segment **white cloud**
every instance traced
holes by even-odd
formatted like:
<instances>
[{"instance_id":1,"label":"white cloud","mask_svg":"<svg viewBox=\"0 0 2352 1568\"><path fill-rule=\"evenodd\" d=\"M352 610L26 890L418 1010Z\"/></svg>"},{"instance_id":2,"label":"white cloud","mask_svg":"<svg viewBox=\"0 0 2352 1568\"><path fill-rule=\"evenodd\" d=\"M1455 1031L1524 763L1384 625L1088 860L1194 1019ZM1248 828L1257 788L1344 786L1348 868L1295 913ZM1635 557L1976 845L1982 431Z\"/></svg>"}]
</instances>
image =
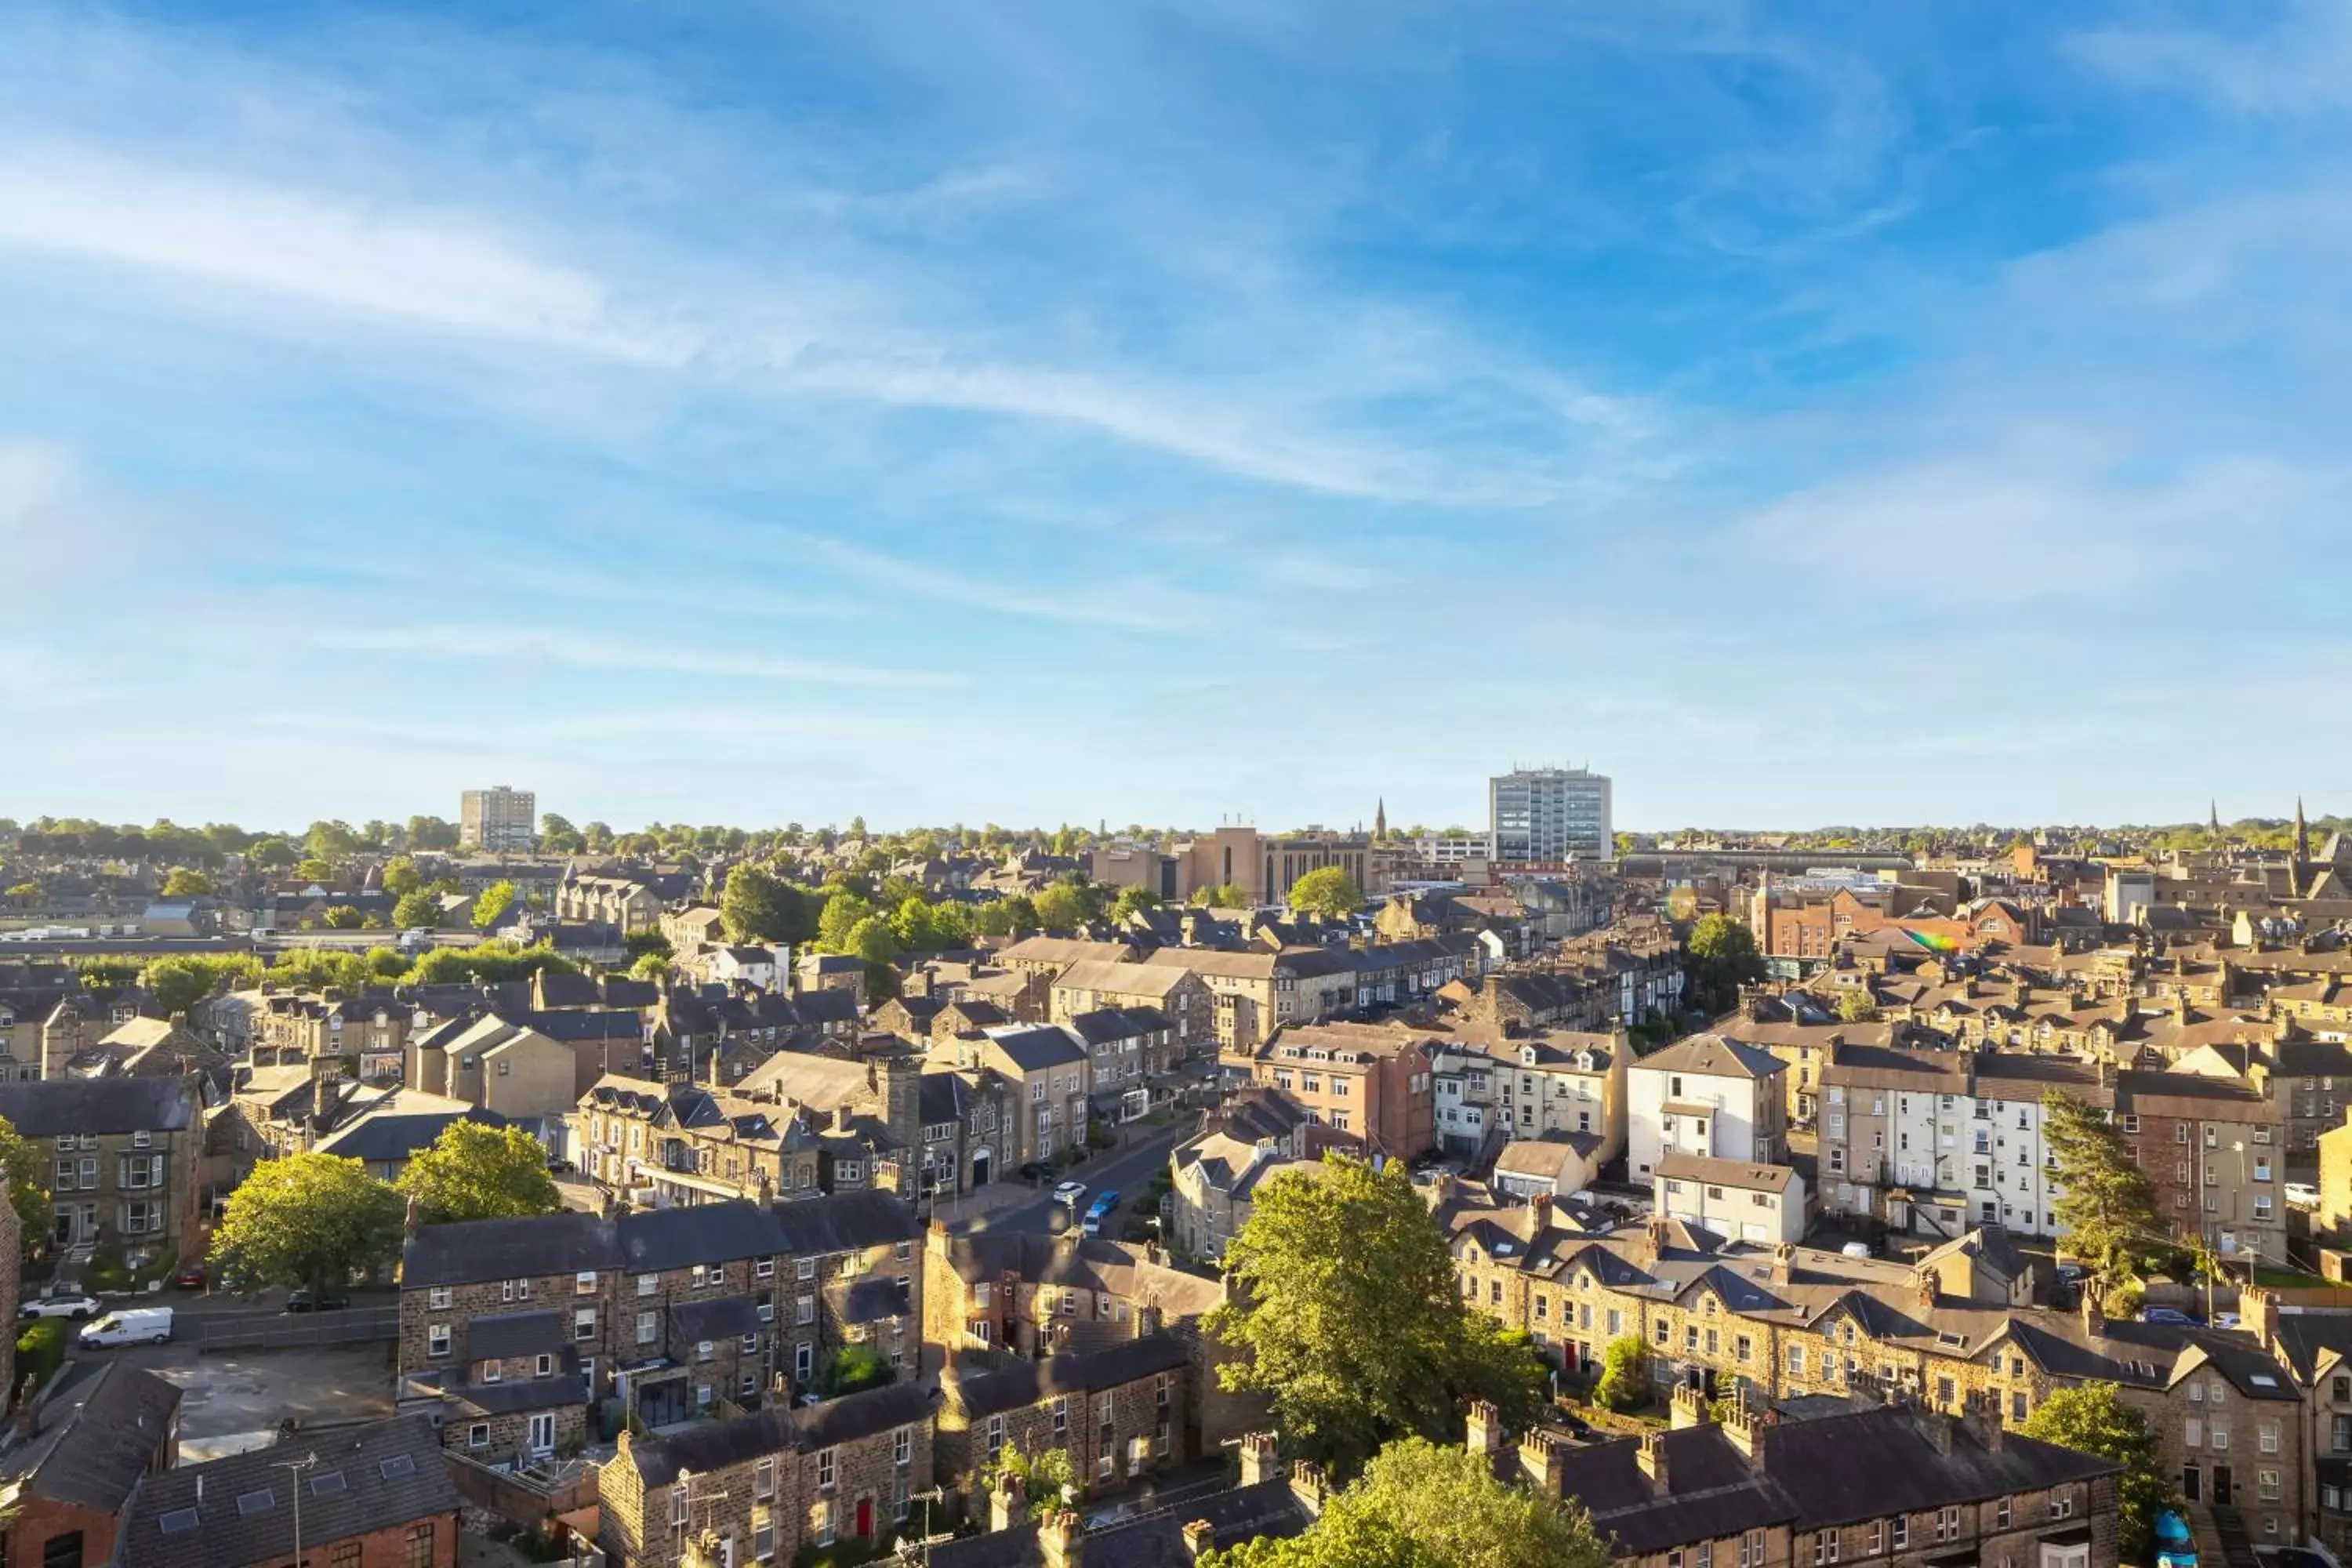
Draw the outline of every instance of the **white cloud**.
<instances>
[{"instance_id":1,"label":"white cloud","mask_svg":"<svg viewBox=\"0 0 2352 1568\"><path fill-rule=\"evenodd\" d=\"M2296 0L2279 25L2265 31L2253 31L2251 12L2231 9L2226 28L2200 29L2173 26L2130 26L2085 32L2073 41L2078 55L2126 83L2180 89L2240 113L2264 116L2340 110L2352 106L2352 8L2336 0Z\"/></svg>"},{"instance_id":2,"label":"white cloud","mask_svg":"<svg viewBox=\"0 0 2352 1568\"><path fill-rule=\"evenodd\" d=\"M861 688L942 688L962 684L957 674L779 658L700 647L653 646L555 632L513 630L489 626L429 626L327 632L312 639L312 647L330 651L396 654L467 660L505 660L644 673L717 676L803 685Z\"/></svg>"},{"instance_id":3,"label":"white cloud","mask_svg":"<svg viewBox=\"0 0 2352 1568\"><path fill-rule=\"evenodd\" d=\"M639 364L676 366L692 356L698 342L692 334L617 321L605 285L581 270L536 259L482 225L459 215L394 210L370 203L144 164L69 148L19 144L0 156L0 248L110 263L184 277L433 329L565 348Z\"/></svg>"},{"instance_id":4,"label":"white cloud","mask_svg":"<svg viewBox=\"0 0 2352 1568\"><path fill-rule=\"evenodd\" d=\"M810 537L796 542L835 571L879 592L897 592L1023 617L1150 632L1174 632L1196 629L1206 609L1190 595L1160 584L1135 582L1093 586L1066 593L1041 593L877 552L833 539Z\"/></svg>"}]
</instances>

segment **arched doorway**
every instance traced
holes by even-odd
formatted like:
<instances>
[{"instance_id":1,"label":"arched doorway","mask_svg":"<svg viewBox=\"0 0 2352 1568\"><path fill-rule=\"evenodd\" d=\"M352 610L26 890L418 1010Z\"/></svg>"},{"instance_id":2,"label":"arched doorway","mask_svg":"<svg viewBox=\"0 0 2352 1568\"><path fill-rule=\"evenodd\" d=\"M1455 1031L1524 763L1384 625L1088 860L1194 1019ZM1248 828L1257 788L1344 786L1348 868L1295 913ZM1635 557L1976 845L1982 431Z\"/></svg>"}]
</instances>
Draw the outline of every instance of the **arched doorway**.
<instances>
[{"instance_id":1,"label":"arched doorway","mask_svg":"<svg viewBox=\"0 0 2352 1568\"><path fill-rule=\"evenodd\" d=\"M989 1183L993 1154L989 1147L982 1146L973 1151L971 1158L971 1185L976 1188Z\"/></svg>"}]
</instances>

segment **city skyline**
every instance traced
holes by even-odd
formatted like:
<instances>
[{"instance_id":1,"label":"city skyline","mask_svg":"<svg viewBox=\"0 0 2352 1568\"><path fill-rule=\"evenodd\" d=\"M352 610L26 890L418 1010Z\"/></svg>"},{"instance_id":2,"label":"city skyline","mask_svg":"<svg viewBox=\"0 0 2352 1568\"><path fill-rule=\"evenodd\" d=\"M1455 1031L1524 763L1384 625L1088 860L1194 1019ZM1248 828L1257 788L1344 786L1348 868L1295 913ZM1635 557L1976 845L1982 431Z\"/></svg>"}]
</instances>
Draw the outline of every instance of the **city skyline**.
<instances>
[{"instance_id":1,"label":"city skyline","mask_svg":"<svg viewBox=\"0 0 2352 1568\"><path fill-rule=\"evenodd\" d=\"M521 20L476 8L160 7L0 5L0 552L15 593L0 637L0 791L12 813L276 822L449 810L455 780L512 778L616 821L1092 822L1113 799L1133 818L1305 824L1388 799L1391 820L1482 826L1485 779L1519 757L1586 761L1615 779L1620 825L2198 820L2209 797L2271 810L2352 773L2352 735L2326 721L2352 664L2335 576L2346 303L2332 146L2352 108L2352 28L2326 6L1770 15L1724 3L1456 16L1315 8L714 13L698 27L593 5ZM2252 746L2192 717L2231 712L2258 678L2263 711L2322 723ZM1403 746L1390 713L1443 715Z\"/></svg>"}]
</instances>

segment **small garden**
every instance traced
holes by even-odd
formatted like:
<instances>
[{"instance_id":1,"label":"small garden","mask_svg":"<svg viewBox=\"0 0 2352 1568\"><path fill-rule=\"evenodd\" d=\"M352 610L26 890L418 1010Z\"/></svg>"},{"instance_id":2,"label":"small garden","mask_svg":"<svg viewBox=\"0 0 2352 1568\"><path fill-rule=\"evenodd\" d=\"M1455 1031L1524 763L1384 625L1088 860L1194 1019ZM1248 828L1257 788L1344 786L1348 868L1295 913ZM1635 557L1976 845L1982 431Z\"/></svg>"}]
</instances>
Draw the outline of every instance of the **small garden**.
<instances>
[{"instance_id":1,"label":"small garden","mask_svg":"<svg viewBox=\"0 0 2352 1568\"><path fill-rule=\"evenodd\" d=\"M146 1290L152 1283L169 1278L178 1263L176 1254L167 1248L134 1270L128 1266L120 1249L103 1247L94 1253L83 1277L86 1287L94 1292L138 1292Z\"/></svg>"}]
</instances>

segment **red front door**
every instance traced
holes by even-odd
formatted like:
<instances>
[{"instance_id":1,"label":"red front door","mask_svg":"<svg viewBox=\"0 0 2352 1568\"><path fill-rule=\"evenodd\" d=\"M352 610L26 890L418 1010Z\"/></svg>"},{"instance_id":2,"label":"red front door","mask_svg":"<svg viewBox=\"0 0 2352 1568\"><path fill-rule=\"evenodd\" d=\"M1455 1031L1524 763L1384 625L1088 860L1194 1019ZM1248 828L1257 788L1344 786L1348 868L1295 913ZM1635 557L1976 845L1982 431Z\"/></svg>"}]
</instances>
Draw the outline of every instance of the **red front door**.
<instances>
[{"instance_id":1,"label":"red front door","mask_svg":"<svg viewBox=\"0 0 2352 1568\"><path fill-rule=\"evenodd\" d=\"M857 1503L856 1529L856 1537L863 1539L870 1537L872 1531L872 1500L861 1498Z\"/></svg>"}]
</instances>

